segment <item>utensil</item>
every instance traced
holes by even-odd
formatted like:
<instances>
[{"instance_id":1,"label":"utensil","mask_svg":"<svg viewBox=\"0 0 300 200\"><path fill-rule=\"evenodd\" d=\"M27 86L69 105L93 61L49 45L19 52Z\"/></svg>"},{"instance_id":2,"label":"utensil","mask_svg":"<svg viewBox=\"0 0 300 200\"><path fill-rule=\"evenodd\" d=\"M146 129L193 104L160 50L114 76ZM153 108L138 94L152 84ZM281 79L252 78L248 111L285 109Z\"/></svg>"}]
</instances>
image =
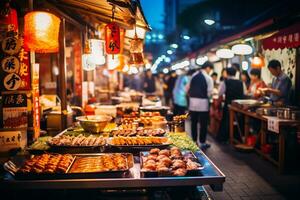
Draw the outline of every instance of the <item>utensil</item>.
<instances>
[{"instance_id":1,"label":"utensil","mask_svg":"<svg viewBox=\"0 0 300 200\"><path fill-rule=\"evenodd\" d=\"M103 130L106 126L112 119L112 117L111 116L103 115L92 115L88 116L81 116L76 118L77 122L78 120L80 124L84 130L93 133L99 133L103 131Z\"/></svg>"}]
</instances>

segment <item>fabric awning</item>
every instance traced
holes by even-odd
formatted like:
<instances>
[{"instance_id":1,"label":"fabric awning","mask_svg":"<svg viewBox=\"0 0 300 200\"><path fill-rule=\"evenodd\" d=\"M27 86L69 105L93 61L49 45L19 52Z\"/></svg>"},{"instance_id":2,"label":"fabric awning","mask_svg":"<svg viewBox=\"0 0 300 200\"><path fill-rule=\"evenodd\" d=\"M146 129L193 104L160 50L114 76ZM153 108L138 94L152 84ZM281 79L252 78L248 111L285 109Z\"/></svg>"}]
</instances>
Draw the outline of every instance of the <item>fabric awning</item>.
<instances>
[{"instance_id":1,"label":"fabric awning","mask_svg":"<svg viewBox=\"0 0 300 200\"><path fill-rule=\"evenodd\" d=\"M274 49L293 48L300 46L300 23L298 23L291 26L280 30L276 33L270 37L267 38L262 41L263 49L265 50L270 49L268 50Z\"/></svg>"}]
</instances>

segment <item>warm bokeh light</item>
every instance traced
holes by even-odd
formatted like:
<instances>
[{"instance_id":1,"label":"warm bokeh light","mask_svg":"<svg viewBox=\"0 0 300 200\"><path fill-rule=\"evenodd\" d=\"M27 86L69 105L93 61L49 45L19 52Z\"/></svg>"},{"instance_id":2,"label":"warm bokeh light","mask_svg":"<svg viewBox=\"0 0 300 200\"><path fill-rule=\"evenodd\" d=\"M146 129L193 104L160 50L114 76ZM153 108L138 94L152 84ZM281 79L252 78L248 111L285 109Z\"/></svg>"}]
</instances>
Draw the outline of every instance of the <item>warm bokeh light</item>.
<instances>
[{"instance_id":1,"label":"warm bokeh light","mask_svg":"<svg viewBox=\"0 0 300 200\"><path fill-rule=\"evenodd\" d=\"M39 53L53 53L58 52L59 46L58 38L59 36L60 19L51 13L38 11L33 11L35 12L30 12L25 15L24 20L24 44L26 48L32 51Z\"/></svg>"}]
</instances>

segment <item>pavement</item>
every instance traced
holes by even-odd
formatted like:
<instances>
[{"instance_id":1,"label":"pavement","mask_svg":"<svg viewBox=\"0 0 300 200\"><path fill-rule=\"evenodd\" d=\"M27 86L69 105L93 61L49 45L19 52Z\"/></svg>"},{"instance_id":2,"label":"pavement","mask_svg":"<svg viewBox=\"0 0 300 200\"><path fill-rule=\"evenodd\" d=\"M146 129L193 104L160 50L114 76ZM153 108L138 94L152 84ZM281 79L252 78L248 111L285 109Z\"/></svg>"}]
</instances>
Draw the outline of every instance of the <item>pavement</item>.
<instances>
[{"instance_id":1,"label":"pavement","mask_svg":"<svg viewBox=\"0 0 300 200\"><path fill-rule=\"evenodd\" d=\"M219 144L215 139L208 135L208 141L212 146L205 151L206 154L226 176L226 180L224 186L223 192L213 192L209 187L205 187L208 193L213 200L236 200L240 199L245 200L260 199L267 200L296 199L300 199L300 176L299 172L288 172L282 175L279 174L277 168L269 162L255 153L243 153L237 151L227 144Z\"/></svg>"}]
</instances>

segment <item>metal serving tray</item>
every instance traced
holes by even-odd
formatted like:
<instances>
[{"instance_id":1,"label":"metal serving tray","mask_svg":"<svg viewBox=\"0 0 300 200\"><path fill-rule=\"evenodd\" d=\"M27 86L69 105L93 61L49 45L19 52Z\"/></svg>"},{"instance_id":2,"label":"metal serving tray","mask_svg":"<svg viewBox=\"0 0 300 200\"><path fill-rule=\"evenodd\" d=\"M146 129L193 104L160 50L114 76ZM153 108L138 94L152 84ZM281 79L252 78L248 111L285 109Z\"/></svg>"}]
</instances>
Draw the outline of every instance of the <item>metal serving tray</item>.
<instances>
[{"instance_id":1,"label":"metal serving tray","mask_svg":"<svg viewBox=\"0 0 300 200\"><path fill-rule=\"evenodd\" d=\"M51 147L50 148L49 151L57 153L68 153L72 154L89 153L97 153L104 152L106 144L95 146L74 146L64 145L62 146L58 145L54 145L50 143L47 144ZM67 128L66 130L65 130L54 137L58 137L62 135L67 134L68 130Z\"/></svg>"},{"instance_id":2,"label":"metal serving tray","mask_svg":"<svg viewBox=\"0 0 300 200\"><path fill-rule=\"evenodd\" d=\"M143 161L143 157L144 157L150 154L149 153L148 151L146 152L140 152L140 163L141 171L140 169L141 175L141 177L146 177L144 178L151 177L175 177L170 173L172 172L166 172L162 173L157 171L146 171L142 169L144 164ZM184 176L202 176L201 172L204 168L199 161L195 155L190 151L182 151L182 153L183 157L187 157L188 153L189 154L193 157L191 157L192 161L199 163L202 166L197 169L193 170L187 170L187 174Z\"/></svg>"},{"instance_id":3,"label":"metal serving tray","mask_svg":"<svg viewBox=\"0 0 300 200\"><path fill-rule=\"evenodd\" d=\"M16 180L15 177L8 173L5 175L4 179L0 181L0 190L13 190L36 189L118 189L149 188L158 187L195 186L210 185L214 191L222 191L225 180L225 176L214 164L202 151L199 151L194 153L197 158L204 168L205 169L201 170L202 176L188 177L159 177L145 178L141 177L140 171L139 156L135 157L135 161L134 166L130 168L128 177L122 178L102 178L80 179L67 179L45 180Z\"/></svg>"},{"instance_id":4,"label":"metal serving tray","mask_svg":"<svg viewBox=\"0 0 300 200\"><path fill-rule=\"evenodd\" d=\"M133 165L134 161L133 160L133 155L128 153L121 153L126 156L127 160L126 165L126 169L122 170L108 171L93 172L71 173L70 171L72 167L76 161L77 158L82 157L88 157L101 156L105 154L101 153L99 154L73 154L74 158L72 162L65 173L39 173L41 174L33 173L22 173L18 171L15 175L15 179L20 180L44 180L65 179L80 179L101 178L113 178L126 177L129 173L129 169L134 166ZM19 163L18 161L17 167L21 167L25 162L28 159L25 157L21 158L20 157Z\"/></svg>"}]
</instances>

